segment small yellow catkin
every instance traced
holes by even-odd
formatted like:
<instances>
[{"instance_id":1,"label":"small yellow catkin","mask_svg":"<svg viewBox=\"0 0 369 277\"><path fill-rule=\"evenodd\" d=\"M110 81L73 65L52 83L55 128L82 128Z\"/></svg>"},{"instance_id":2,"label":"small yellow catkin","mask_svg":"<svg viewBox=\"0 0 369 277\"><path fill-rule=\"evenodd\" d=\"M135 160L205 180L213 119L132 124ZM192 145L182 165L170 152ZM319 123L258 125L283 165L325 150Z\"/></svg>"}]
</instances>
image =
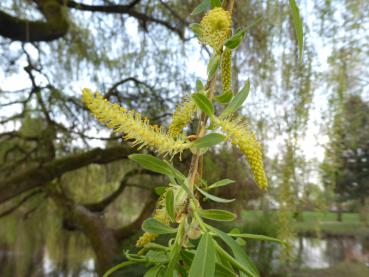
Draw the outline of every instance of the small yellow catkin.
<instances>
[{"instance_id":1,"label":"small yellow catkin","mask_svg":"<svg viewBox=\"0 0 369 277\"><path fill-rule=\"evenodd\" d=\"M146 146L151 147L161 155L165 155L169 154L172 157L178 153L182 152L190 147L190 143L181 138L175 139L168 135L162 129L162 128L155 125L150 125L147 118L142 119L141 114L134 111L129 111L117 104L112 104L102 97L102 95L98 93L94 94L88 89L84 89L82 99L88 108L100 122L104 124L118 133L125 133L124 140L133 140L133 146L140 145L139 149Z\"/></svg>"},{"instance_id":2,"label":"small yellow catkin","mask_svg":"<svg viewBox=\"0 0 369 277\"><path fill-rule=\"evenodd\" d=\"M172 121L168 129L168 135L174 138L178 137L181 133L184 127L187 126L192 119L194 114L196 110L196 106L194 102L190 99L185 99L182 103L178 105L173 115Z\"/></svg>"},{"instance_id":3,"label":"small yellow catkin","mask_svg":"<svg viewBox=\"0 0 369 277\"><path fill-rule=\"evenodd\" d=\"M232 73L231 67L232 63L232 56L231 58L232 53L230 49L226 48L223 52L221 62L221 77L223 89L223 93L225 93L231 91Z\"/></svg>"},{"instance_id":4,"label":"small yellow catkin","mask_svg":"<svg viewBox=\"0 0 369 277\"><path fill-rule=\"evenodd\" d=\"M255 134L249 130L247 126L240 119L228 120L230 119L221 120L223 119L214 118L213 120L215 124L221 127L222 131L226 134L228 139L230 139L231 143L238 146L243 154L245 155L253 173L256 182L260 188L265 189L268 185L268 183L264 169L262 153L261 145L256 138Z\"/></svg>"},{"instance_id":5,"label":"small yellow catkin","mask_svg":"<svg viewBox=\"0 0 369 277\"><path fill-rule=\"evenodd\" d=\"M204 43L209 45L215 49L215 51L219 51L222 47L225 41L231 33L231 29L232 21L231 16L229 12L220 7L218 7L209 11L203 18L200 23L201 29L199 38L200 42Z\"/></svg>"}]
</instances>

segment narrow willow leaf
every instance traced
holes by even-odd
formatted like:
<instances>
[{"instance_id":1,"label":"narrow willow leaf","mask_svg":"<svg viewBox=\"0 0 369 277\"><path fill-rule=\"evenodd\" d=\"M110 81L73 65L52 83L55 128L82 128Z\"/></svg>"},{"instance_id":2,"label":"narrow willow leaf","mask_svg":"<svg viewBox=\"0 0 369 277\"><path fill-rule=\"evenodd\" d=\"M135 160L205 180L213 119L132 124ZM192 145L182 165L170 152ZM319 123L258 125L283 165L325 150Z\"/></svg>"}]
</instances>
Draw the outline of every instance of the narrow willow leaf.
<instances>
[{"instance_id":1,"label":"narrow willow leaf","mask_svg":"<svg viewBox=\"0 0 369 277\"><path fill-rule=\"evenodd\" d=\"M157 277L159 272L162 268L162 266L161 265L157 265L153 267L148 270L143 277Z\"/></svg>"},{"instance_id":2,"label":"narrow willow leaf","mask_svg":"<svg viewBox=\"0 0 369 277\"><path fill-rule=\"evenodd\" d=\"M168 257L166 253L162 251L153 250L149 250L146 254L145 257L147 258L147 262L150 263L157 263L155 264L161 263L159 264L167 263L168 261Z\"/></svg>"},{"instance_id":3,"label":"narrow willow leaf","mask_svg":"<svg viewBox=\"0 0 369 277\"><path fill-rule=\"evenodd\" d=\"M209 233L205 233L201 238L194 258L190 268L188 277L203 277L214 276L215 268L215 254L216 254L213 240Z\"/></svg>"},{"instance_id":4,"label":"narrow willow leaf","mask_svg":"<svg viewBox=\"0 0 369 277\"><path fill-rule=\"evenodd\" d=\"M196 104L200 109L201 110L209 116L212 116L214 113L214 109L213 105L208 98L204 95L200 93L193 93L191 97L195 102Z\"/></svg>"},{"instance_id":5,"label":"narrow willow leaf","mask_svg":"<svg viewBox=\"0 0 369 277\"><path fill-rule=\"evenodd\" d=\"M198 211L200 216L204 218L205 218L218 221L233 221L235 218L236 220L236 215L234 213L227 211L218 209L214 209L202 210L202 209Z\"/></svg>"},{"instance_id":6,"label":"narrow willow leaf","mask_svg":"<svg viewBox=\"0 0 369 277\"><path fill-rule=\"evenodd\" d=\"M233 97L233 93L232 91L228 91L222 94L223 95L216 96L214 97L216 101L217 101L222 104L228 103L232 98Z\"/></svg>"},{"instance_id":7,"label":"narrow willow leaf","mask_svg":"<svg viewBox=\"0 0 369 277\"><path fill-rule=\"evenodd\" d=\"M214 54L210 59L207 69L208 75L208 80L212 79L215 74L217 71L219 67L220 63L220 55L218 54Z\"/></svg>"},{"instance_id":8,"label":"narrow willow leaf","mask_svg":"<svg viewBox=\"0 0 369 277\"><path fill-rule=\"evenodd\" d=\"M295 1L296 0L290 0L290 6L294 23L295 33L296 31L296 36L298 44L299 52L300 62L302 62L303 42L303 29L302 18L301 20L299 9Z\"/></svg>"},{"instance_id":9,"label":"narrow willow leaf","mask_svg":"<svg viewBox=\"0 0 369 277\"><path fill-rule=\"evenodd\" d=\"M250 239L263 240L274 242L282 244L284 244L286 243L278 239L272 237L261 235L252 234L248 234L232 233L230 231L229 235L233 237L246 238Z\"/></svg>"},{"instance_id":10,"label":"narrow willow leaf","mask_svg":"<svg viewBox=\"0 0 369 277\"><path fill-rule=\"evenodd\" d=\"M228 48L231 49L235 49L240 45L244 38L247 30L246 28L241 28L243 29L238 30L235 34L225 41L224 45Z\"/></svg>"},{"instance_id":11,"label":"narrow willow leaf","mask_svg":"<svg viewBox=\"0 0 369 277\"><path fill-rule=\"evenodd\" d=\"M174 201L174 194L172 189L171 189L169 190L168 190L165 197L166 203L166 210L170 218L174 221L175 219Z\"/></svg>"},{"instance_id":12,"label":"narrow willow leaf","mask_svg":"<svg viewBox=\"0 0 369 277\"><path fill-rule=\"evenodd\" d=\"M240 275L236 275L238 276L242 276L242 277L246 276L251 277L259 277L259 275L255 275L255 273L251 271L232 256L221 247L219 245L215 240L215 247L217 251L217 252L223 259L227 261L231 264L236 268L240 270Z\"/></svg>"},{"instance_id":13,"label":"narrow willow leaf","mask_svg":"<svg viewBox=\"0 0 369 277\"><path fill-rule=\"evenodd\" d=\"M196 187L198 191L206 197L209 198L209 199L219 203L229 203L234 201L236 199L226 199L215 196L208 193L197 187Z\"/></svg>"},{"instance_id":14,"label":"narrow willow leaf","mask_svg":"<svg viewBox=\"0 0 369 277\"><path fill-rule=\"evenodd\" d=\"M144 168L154 172L170 176L173 176L174 174L172 169L168 164L161 160L151 155L145 154L133 154L129 156L129 158L139 163Z\"/></svg>"},{"instance_id":15,"label":"narrow willow leaf","mask_svg":"<svg viewBox=\"0 0 369 277\"><path fill-rule=\"evenodd\" d=\"M204 0L192 11L191 15L195 15L203 12L207 10L208 8L209 10L210 4L210 0Z\"/></svg>"},{"instance_id":16,"label":"narrow willow leaf","mask_svg":"<svg viewBox=\"0 0 369 277\"><path fill-rule=\"evenodd\" d=\"M196 90L199 91L203 91L204 90L204 86L201 80L197 80L196 83Z\"/></svg>"},{"instance_id":17,"label":"narrow willow leaf","mask_svg":"<svg viewBox=\"0 0 369 277\"><path fill-rule=\"evenodd\" d=\"M262 19L263 18L258 18L258 19L253 22L253 23L246 27L238 29L235 34L225 41L224 45L228 48L231 49L236 49L240 45L244 38L248 30L259 23Z\"/></svg>"},{"instance_id":18,"label":"narrow willow leaf","mask_svg":"<svg viewBox=\"0 0 369 277\"><path fill-rule=\"evenodd\" d=\"M202 148L207 147L211 147L220 143L224 141L225 137L224 135L216 133L211 133L194 141L192 144L193 147Z\"/></svg>"},{"instance_id":19,"label":"narrow willow leaf","mask_svg":"<svg viewBox=\"0 0 369 277\"><path fill-rule=\"evenodd\" d=\"M178 178L180 180L184 180L186 177L170 163L168 161L164 160L164 161L168 166L170 168L174 175L174 177Z\"/></svg>"},{"instance_id":20,"label":"narrow willow leaf","mask_svg":"<svg viewBox=\"0 0 369 277\"><path fill-rule=\"evenodd\" d=\"M252 277L260 275L256 267L252 261L245 252L240 245L237 244L233 238L232 238L227 234L209 225L206 226L225 242L231 249L236 260L242 265L249 270L249 272L241 273L241 276L252 276Z\"/></svg>"},{"instance_id":21,"label":"narrow willow leaf","mask_svg":"<svg viewBox=\"0 0 369 277\"><path fill-rule=\"evenodd\" d=\"M153 218L149 218L144 221L142 225L142 229L147 232L160 235L161 234L165 234L176 233L177 231L177 229L166 225L159 221Z\"/></svg>"},{"instance_id":22,"label":"narrow willow leaf","mask_svg":"<svg viewBox=\"0 0 369 277\"><path fill-rule=\"evenodd\" d=\"M167 187L161 186L156 187L154 189L155 193L159 196L161 195L166 191Z\"/></svg>"},{"instance_id":23,"label":"narrow willow leaf","mask_svg":"<svg viewBox=\"0 0 369 277\"><path fill-rule=\"evenodd\" d=\"M223 111L220 116L220 118L223 118L233 113L239 109L242 105L246 99L249 93L250 88L250 84L249 80L247 80L245 85L240 92L235 95L235 96L225 109Z\"/></svg>"},{"instance_id":24,"label":"narrow willow leaf","mask_svg":"<svg viewBox=\"0 0 369 277\"><path fill-rule=\"evenodd\" d=\"M201 36L202 28L200 24L198 23L193 23L189 25L190 29L194 32L197 37L200 37Z\"/></svg>"},{"instance_id":25,"label":"narrow willow leaf","mask_svg":"<svg viewBox=\"0 0 369 277\"><path fill-rule=\"evenodd\" d=\"M216 267L214 277L237 277L237 274L230 269L219 263L216 263Z\"/></svg>"},{"instance_id":26,"label":"narrow willow leaf","mask_svg":"<svg viewBox=\"0 0 369 277\"><path fill-rule=\"evenodd\" d=\"M220 187L225 186L227 185L236 182L233 180L228 179L225 179L218 181L215 183L211 185L207 188L208 190Z\"/></svg>"},{"instance_id":27,"label":"narrow willow leaf","mask_svg":"<svg viewBox=\"0 0 369 277\"><path fill-rule=\"evenodd\" d=\"M190 266L191 265L195 254L186 250L182 250L184 251L181 251L181 256L183 260L186 264L186 265Z\"/></svg>"},{"instance_id":28,"label":"narrow willow leaf","mask_svg":"<svg viewBox=\"0 0 369 277\"><path fill-rule=\"evenodd\" d=\"M219 0L210 0L211 8L220 7L221 5L221 1Z\"/></svg>"}]
</instances>

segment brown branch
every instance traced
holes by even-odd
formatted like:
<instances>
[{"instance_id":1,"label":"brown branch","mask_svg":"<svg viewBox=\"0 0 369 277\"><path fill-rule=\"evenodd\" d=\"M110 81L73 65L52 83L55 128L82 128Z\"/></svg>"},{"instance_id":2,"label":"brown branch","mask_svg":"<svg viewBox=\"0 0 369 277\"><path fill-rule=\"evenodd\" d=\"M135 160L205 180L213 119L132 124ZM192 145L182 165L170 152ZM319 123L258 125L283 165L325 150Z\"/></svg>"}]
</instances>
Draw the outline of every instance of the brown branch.
<instances>
[{"instance_id":1,"label":"brown branch","mask_svg":"<svg viewBox=\"0 0 369 277\"><path fill-rule=\"evenodd\" d=\"M21 199L18 203L11 207L0 213L0 218L3 217L4 217L12 213L25 203L28 200L34 196L42 192L42 190L38 189L36 190L35 190Z\"/></svg>"},{"instance_id":2,"label":"brown branch","mask_svg":"<svg viewBox=\"0 0 369 277\"><path fill-rule=\"evenodd\" d=\"M81 168L90 164L103 164L122 159L128 158L128 155L134 153L125 146L118 146L106 149L96 148L87 152L75 154L48 162L38 167L32 167L22 172L15 172L15 175L4 180L0 180L0 204L24 192L36 187L41 186L66 173L67 172Z\"/></svg>"},{"instance_id":3,"label":"brown branch","mask_svg":"<svg viewBox=\"0 0 369 277\"><path fill-rule=\"evenodd\" d=\"M108 196L97 203L85 204L84 205L86 208L93 212L101 212L108 206L116 199L120 196L127 186L135 186L128 184L128 182L129 178L136 175L141 175L145 174L154 175L159 175L155 173L147 170L135 169L133 170L132 170L126 174L124 176L120 182L120 184L118 188Z\"/></svg>"},{"instance_id":4,"label":"brown branch","mask_svg":"<svg viewBox=\"0 0 369 277\"><path fill-rule=\"evenodd\" d=\"M68 7L84 11L97 12L107 13L114 14L126 14L135 18L140 21L145 25L148 22L152 22L161 25L174 32L182 39L184 39L184 30L175 26L171 25L170 22L139 12L134 9L134 5L130 4L126 5L91 5L80 3L74 1L70 1L58 0L61 2L67 2L64 4Z\"/></svg>"},{"instance_id":5,"label":"brown branch","mask_svg":"<svg viewBox=\"0 0 369 277\"><path fill-rule=\"evenodd\" d=\"M68 23L62 11L62 5L56 0L35 0L39 9L43 14L46 20L46 22L38 20L34 21L23 19L10 15L3 11L0 11L0 35L11 39L11 40L27 42L44 41L51 41L59 38L65 35L68 31Z\"/></svg>"}]
</instances>

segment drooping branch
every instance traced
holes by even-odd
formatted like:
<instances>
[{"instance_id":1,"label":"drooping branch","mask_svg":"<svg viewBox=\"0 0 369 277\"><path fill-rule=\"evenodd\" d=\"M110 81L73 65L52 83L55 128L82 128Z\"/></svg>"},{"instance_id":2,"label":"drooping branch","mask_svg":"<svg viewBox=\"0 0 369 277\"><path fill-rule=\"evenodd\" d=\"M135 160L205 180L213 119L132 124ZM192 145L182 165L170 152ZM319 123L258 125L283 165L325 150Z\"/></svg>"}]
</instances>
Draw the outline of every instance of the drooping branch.
<instances>
[{"instance_id":1,"label":"drooping branch","mask_svg":"<svg viewBox=\"0 0 369 277\"><path fill-rule=\"evenodd\" d=\"M52 188L47 188L46 190L49 195L63 212L63 217L81 230L89 240L96 254L98 266L97 270L100 276L111 267L114 265L114 261L119 257L119 251L118 242L114 236L114 232L109 228L105 224L102 217L98 214L90 211L81 205L75 204L72 200L68 199L61 193Z\"/></svg>"},{"instance_id":2,"label":"drooping branch","mask_svg":"<svg viewBox=\"0 0 369 277\"><path fill-rule=\"evenodd\" d=\"M13 213L16 210L31 198L36 195L41 193L42 191L43 190L38 189L36 190L35 190L21 199L20 201L13 206L0 213L0 217L3 217Z\"/></svg>"},{"instance_id":3,"label":"drooping branch","mask_svg":"<svg viewBox=\"0 0 369 277\"><path fill-rule=\"evenodd\" d=\"M83 206L93 212L101 212L108 206L116 199L121 195L127 186L131 186L128 182L129 178L136 175L148 174L151 175L159 175L155 173L147 170L135 169L129 172L124 176L120 182L119 186L116 190L106 197L100 201L95 203L87 204Z\"/></svg>"},{"instance_id":4,"label":"drooping branch","mask_svg":"<svg viewBox=\"0 0 369 277\"><path fill-rule=\"evenodd\" d=\"M126 5L91 5L80 3L73 1L69 1L59 0L60 2L64 2L67 7L76 9L84 11L98 12L114 14L126 14L137 19L145 25L150 22L155 23L161 25L174 32L182 39L184 39L184 29L173 25L168 21L154 17L154 16L139 12L134 8L138 1L134 1L130 4Z\"/></svg>"},{"instance_id":5,"label":"drooping branch","mask_svg":"<svg viewBox=\"0 0 369 277\"><path fill-rule=\"evenodd\" d=\"M24 192L36 187L41 186L66 173L67 172L81 168L90 164L105 164L114 161L127 158L133 151L125 146L119 146L106 149L96 148L87 152L72 155L51 161L44 164L42 166L30 168L22 172L16 172L15 175L0 181L0 204Z\"/></svg>"},{"instance_id":6,"label":"drooping branch","mask_svg":"<svg viewBox=\"0 0 369 277\"><path fill-rule=\"evenodd\" d=\"M36 2L40 11L42 12L46 20L47 21L41 21L39 20L33 21L25 19L20 19L19 17L13 16L5 12L0 10L0 35L15 41L31 42L40 41L51 41L64 36L68 31L68 22L62 10L62 5L56 0L37 0Z\"/></svg>"}]
</instances>

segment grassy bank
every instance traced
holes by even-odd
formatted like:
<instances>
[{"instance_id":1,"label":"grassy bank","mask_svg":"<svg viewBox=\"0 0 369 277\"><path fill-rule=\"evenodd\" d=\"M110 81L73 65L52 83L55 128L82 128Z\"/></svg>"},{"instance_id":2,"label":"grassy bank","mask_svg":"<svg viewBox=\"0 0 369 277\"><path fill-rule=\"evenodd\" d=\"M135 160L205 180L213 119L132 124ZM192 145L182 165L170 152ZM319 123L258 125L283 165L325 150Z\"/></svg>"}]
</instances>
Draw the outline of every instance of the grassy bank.
<instances>
[{"instance_id":1,"label":"grassy bank","mask_svg":"<svg viewBox=\"0 0 369 277\"><path fill-rule=\"evenodd\" d=\"M360 221L359 215L356 213L343 213L342 217L342 221L337 221L337 214L330 212L318 213L320 212L303 212L303 213L299 221L294 224L295 229L298 234L316 235L318 230L322 235L341 236L339 235L350 236L354 235L365 236L369 236L369 227ZM267 235L275 235L277 228L278 230L277 221L277 212L273 211L269 212L266 214L261 211L243 211L241 217L241 223L244 229L251 232L258 232Z\"/></svg>"}]
</instances>

